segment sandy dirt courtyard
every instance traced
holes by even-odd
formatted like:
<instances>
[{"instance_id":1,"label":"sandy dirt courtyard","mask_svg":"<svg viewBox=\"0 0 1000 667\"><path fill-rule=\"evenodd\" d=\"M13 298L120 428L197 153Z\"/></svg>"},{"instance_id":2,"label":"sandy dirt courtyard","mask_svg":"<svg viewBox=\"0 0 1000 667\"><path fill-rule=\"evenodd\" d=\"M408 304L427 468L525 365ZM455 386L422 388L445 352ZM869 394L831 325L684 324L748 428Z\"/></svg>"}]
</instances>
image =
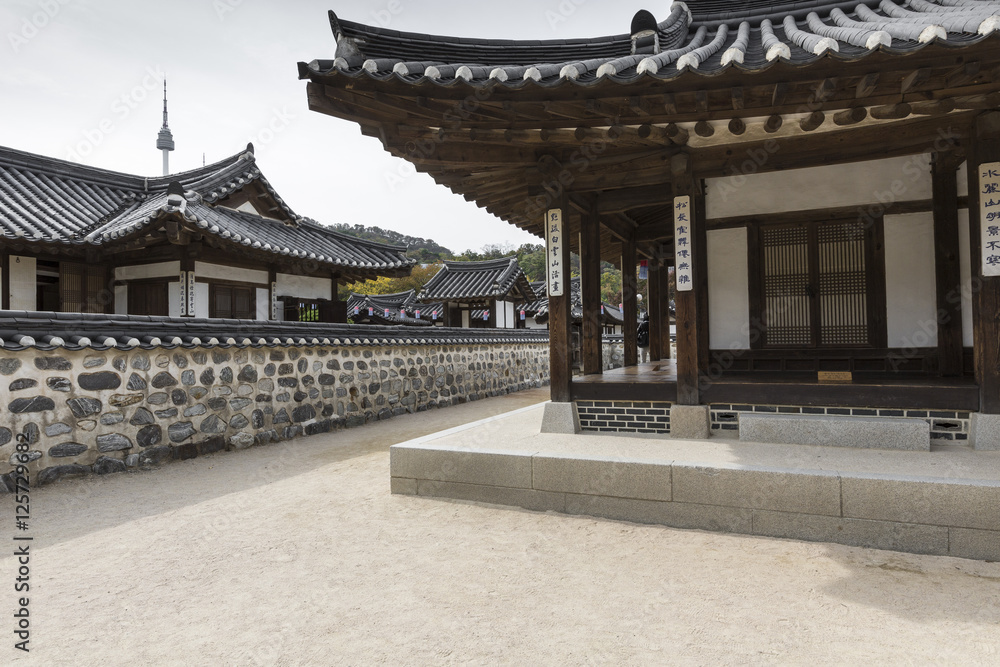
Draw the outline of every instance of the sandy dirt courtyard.
<instances>
[{"instance_id":1,"label":"sandy dirt courtyard","mask_svg":"<svg viewBox=\"0 0 1000 667\"><path fill-rule=\"evenodd\" d=\"M390 494L388 467L390 444L543 401L545 389L395 419L353 430L166 465L158 470L63 482L31 492L30 655L14 649L17 563L10 546L2 559L5 619L0 665L426 665L449 664L576 665L899 664L1000 665L1000 564L648 526ZM3 497L7 545L14 545L14 501Z\"/></svg>"}]
</instances>

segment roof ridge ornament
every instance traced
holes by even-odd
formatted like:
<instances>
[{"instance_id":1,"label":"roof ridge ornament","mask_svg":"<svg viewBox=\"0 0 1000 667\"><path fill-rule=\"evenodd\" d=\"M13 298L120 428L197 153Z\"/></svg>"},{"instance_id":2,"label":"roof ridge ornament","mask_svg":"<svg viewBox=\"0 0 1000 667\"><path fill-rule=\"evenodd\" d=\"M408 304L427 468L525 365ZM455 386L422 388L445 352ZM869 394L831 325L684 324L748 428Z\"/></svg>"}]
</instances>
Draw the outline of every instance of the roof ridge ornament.
<instances>
[{"instance_id":1,"label":"roof ridge ornament","mask_svg":"<svg viewBox=\"0 0 1000 667\"><path fill-rule=\"evenodd\" d=\"M652 55L660 52L659 44L658 25L654 15L646 10L639 10L633 17L630 30L631 40L631 55L647 54Z\"/></svg>"}]
</instances>

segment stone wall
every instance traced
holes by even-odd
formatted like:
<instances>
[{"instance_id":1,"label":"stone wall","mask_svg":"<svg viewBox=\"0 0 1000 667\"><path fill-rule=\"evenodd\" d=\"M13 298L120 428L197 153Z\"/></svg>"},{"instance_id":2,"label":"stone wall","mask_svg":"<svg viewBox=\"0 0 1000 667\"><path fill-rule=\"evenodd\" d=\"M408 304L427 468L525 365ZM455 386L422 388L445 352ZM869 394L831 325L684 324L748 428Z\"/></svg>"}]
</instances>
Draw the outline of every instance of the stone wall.
<instances>
[{"instance_id":1,"label":"stone wall","mask_svg":"<svg viewBox=\"0 0 1000 667\"><path fill-rule=\"evenodd\" d=\"M43 352L36 349L0 353L0 489L12 490L10 471L15 463L16 436L23 433L29 444L28 467L33 485L45 484L66 476L109 473L231 449L238 449L360 425L377 420L540 386L549 382L548 342L438 345L397 345L237 347L70 351Z\"/></svg>"}]
</instances>

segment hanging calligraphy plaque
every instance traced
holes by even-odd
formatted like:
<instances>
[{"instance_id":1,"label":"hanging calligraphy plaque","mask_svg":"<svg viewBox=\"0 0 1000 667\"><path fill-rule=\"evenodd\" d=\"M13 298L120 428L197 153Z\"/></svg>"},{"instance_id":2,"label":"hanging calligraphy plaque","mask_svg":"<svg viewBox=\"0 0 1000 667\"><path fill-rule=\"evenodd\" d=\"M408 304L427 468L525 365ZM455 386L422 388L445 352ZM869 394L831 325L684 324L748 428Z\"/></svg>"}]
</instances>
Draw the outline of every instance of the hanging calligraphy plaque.
<instances>
[{"instance_id":1,"label":"hanging calligraphy plaque","mask_svg":"<svg viewBox=\"0 0 1000 667\"><path fill-rule=\"evenodd\" d=\"M568 267L563 266L563 253L564 233L561 208L547 211L546 219L547 280L549 296L562 296L564 292L565 271Z\"/></svg>"},{"instance_id":2,"label":"hanging calligraphy plaque","mask_svg":"<svg viewBox=\"0 0 1000 667\"><path fill-rule=\"evenodd\" d=\"M693 212L691 208L691 200L690 196L675 197L673 203L675 226L674 246L675 252L675 268L676 290L681 291L691 291L693 287L693 274L692 265L693 259L691 248Z\"/></svg>"},{"instance_id":3,"label":"hanging calligraphy plaque","mask_svg":"<svg viewBox=\"0 0 1000 667\"><path fill-rule=\"evenodd\" d=\"M979 167L979 186L981 245L981 268L983 277L1000 276L1000 162L983 163Z\"/></svg>"}]
</instances>

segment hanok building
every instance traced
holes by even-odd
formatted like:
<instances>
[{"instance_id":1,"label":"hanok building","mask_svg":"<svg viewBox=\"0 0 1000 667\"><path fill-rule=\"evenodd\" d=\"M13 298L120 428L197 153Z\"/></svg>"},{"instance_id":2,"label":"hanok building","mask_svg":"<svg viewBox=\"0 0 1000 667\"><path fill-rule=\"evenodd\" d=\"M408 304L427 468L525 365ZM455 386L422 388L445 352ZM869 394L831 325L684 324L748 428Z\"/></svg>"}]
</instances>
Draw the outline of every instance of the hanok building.
<instances>
[{"instance_id":1,"label":"hanok building","mask_svg":"<svg viewBox=\"0 0 1000 667\"><path fill-rule=\"evenodd\" d=\"M573 381L568 353L570 289L550 298L550 351L553 402L645 400L670 403L675 434L707 436L710 423L752 410L929 418L942 437L969 437L982 449L1000 446L1000 201L1000 3L975 0L799 0L693 1L673 3L660 23L646 10L635 15L629 33L602 38L542 41L488 40L409 34L329 17L337 43L336 58L299 64L312 110L357 123L362 132L450 189L509 222L542 237L552 217L565 226L549 250L566 267L571 249L582 257L585 377ZM664 265L677 267L677 359L655 364L661 372L601 375L599 268L602 258L622 268L625 321L636 321L635 265L641 257L650 260L651 356L659 361L668 354ZM626 327L626 364L636 364L635 333Z\"/></svg>"},{"instance_id":2,"label":"hanok building","mask_svg":"<svg viewBox=\"0 0 1000 667\"><path fill-rule=\"evenodd\" d=\"M531 282L532 288L539 297L536 301L518 306L518 310L525 312L526 328L547 328L549 320L549 300L546 281ZM602 302L599 319L603 335L621 335L623 330L622 308ZM581 278L572 278L570 282L571 296L571 318L574 329L574 333L578 330L582 331L583 317Z\"/></svg>"},{"instance_id":3,"label":"hanok building","mask_svg":"<svg viewBox=\"0 0 1000 667\"><path fill-rule=\"evenodd\" d=\"M442 320L443 304L422 304L417 301L415 289L403 292L388 294L372 295L352 293L347 301L348 316L352 322L360 324L374 324L388 326L402 325L407 326L431 326Z\"/></svg>"},{"instance_id":4,"label":"hanok building","mask_svg":"<svg viewBox=\"0 0 1000 667\"><path fill-rule=\"evenodd\" d=\"M99 169L0 147L0 251L3 309L206 318L346 322L345 304L336 300L337 284L384 276L408 275L415 261L406 258L404 248L365 241L340 234L296 214L276 192L258 168L251 144L246 150L203 168L164 177L146 178Z\"/></svg>"},{"instance_id":5,"label":"hanok building","mask_svg":"<svg viewBox=\"0 0 1000 667\"><path fill-rule=\"evenodd\" d=\"M422 288L418 299L428 304L439 302L444 304L444 326L470 328L523 328L524 324L519 318L515 308L516 304L535 300L535 295L526 276L514 257L476 262L446 261L438 272Z\"/></svg>"}]
</instances>

